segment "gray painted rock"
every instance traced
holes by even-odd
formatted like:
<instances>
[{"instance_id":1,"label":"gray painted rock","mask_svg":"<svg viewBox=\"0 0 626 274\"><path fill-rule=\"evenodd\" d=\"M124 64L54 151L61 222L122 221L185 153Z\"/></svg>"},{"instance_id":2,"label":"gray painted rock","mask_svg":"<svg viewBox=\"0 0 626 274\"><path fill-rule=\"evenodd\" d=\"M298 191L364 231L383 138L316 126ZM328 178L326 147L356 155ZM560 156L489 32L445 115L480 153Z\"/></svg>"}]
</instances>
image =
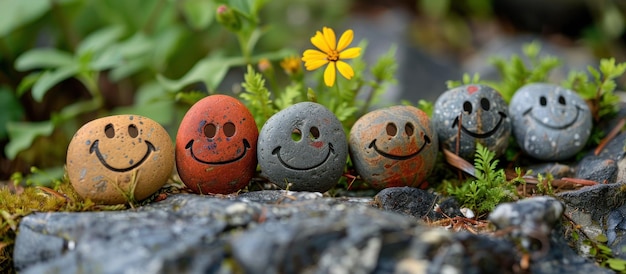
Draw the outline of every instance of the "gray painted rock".
<instances>
[{"instance_id":1,"label":"gray painted rock","mask_svg":"<svg viewBox=\"0 0 626 274\"><path fill-rule=\"evenodd\" d=\"M525 86L517 90L510 103L509 113L511 114L514 135L519 145L524 152L537 159L553 161L566 159L572 157L582 149L591 133L592 125L592 119L590 110L582 98L572 91L552 84L534 83Z\"/></svg>"},{"instance_id":2,"label":"gray painted rock","mask_svg":"<svg viewBox=\"0 0 626 274\"><path fill-rule=\"evenodd\" d=\"M449 90L440 95L434 106L433 120L440 142L445 149L456 152L457 136L460 136L458 155L467 160L473 161L476 150L476 143L479 143L496 153L496 157L502 156L508 145L508 139L511 133L511 124L506 103L500 94L493 89L485 85L472 84L459 87Z\"/></svg>"},{"instance_id":3,"label":"gray painted rock","mask_svg":"<svg viewBox=\"0 0 626 274\"><path fill-rule=\"evenodd\" d=\"M277 113L268 119L261 130L258 141L257 152L262 173L267 179L283 188L287 188L289 183L289 190L312 191L324 192L335 186L343 171L346 163L348 151L347 139L342 124L333 113L320 104L309 102L302 102L291 106Z\"/></svg>"},{"instance_id":4,"label":"gray painted rock","mask_svg":"<svg viewBox=\"0 0 626 274\"><path fill-rule=\"evenodd\" d=\"M361 178L376 189L404 186L419 187L434 168L439 148L437 134L426 113L412 106L395 106L381 109L370 112L358 119L351 130L349 143L352 162Z\"/></svg>"}]
</instances>

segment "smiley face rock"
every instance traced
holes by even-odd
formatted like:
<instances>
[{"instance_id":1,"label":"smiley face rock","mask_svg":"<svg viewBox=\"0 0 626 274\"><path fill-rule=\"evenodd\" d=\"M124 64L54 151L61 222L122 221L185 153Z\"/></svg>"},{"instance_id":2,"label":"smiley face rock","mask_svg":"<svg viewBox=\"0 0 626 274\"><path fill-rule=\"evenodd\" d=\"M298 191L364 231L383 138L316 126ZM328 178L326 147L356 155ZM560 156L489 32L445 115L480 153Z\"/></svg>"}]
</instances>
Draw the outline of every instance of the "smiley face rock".
<instances>
[{"instance_id":1,"label":"smiley face rock","mask_svg":"<svg viewBox=\"0 0 626 274\"><path fill-rule=\"evenodd\" d=\"M192 106L183 118L179 128L176 140L176 164L179 175L184 183L195 192L205 194L209 193L222 194L233 193L247 186L254 174L257 166L256 147L258 136L258 129L255 121L249 110L239 101L232 97L224 95L212 95L204 98Z\"/></svg>"},{"instance_id":2,"label":"smiley face rock","mask_svg":"<svg viewBox=\"0 0 626 274\"><path fill-rule=\"evenodd\" d=\"M350 133L349 145L351 158L357 172L362 179L377 189L404 186L418 187L431 172L436 160L438 149L438 139L434 127L430 122L426 113L414 107L408 106L394 106L389 108L372 111L361 117L353 126Z\"/></svg>"},{"instance_id":3,"label":"smiley face rock","mask_svg":"<svg viewBox=\"0 0 626 274\"><path fill-rule=\"evenodd\" d=\"M74 135L69 145L67 153L66 166L69 178L74 188L79 195L100 204L119 204L127 202L127 198L134 187L134 199L141 200L146 198L161 188L172 174L174 163L174 149L170 138L166 130L160 125L151 119L136 115L119 115L106 117L94 120L81 127Z\"/></svg>"},{"instance_id":4,"label":"smiley face rock","mask_svg":"<svg viewBox=\"0 0 626 274\"><path fill-rule=\"evenodd\" d=\"M309 102L301 102L293 105L277 113L268 119L261 130L259 137L258 150L259 161L263 175L272 182L285 189L289 183L289 190L324 192L335 186L343 171L346 163L348 146L346 136L341 123L333 113L320 104Z\"/></svg>"},{"instance_id":5,"label":"smiley face rock","mask_svg":"<svg viewBox=\"0 0 626 274\"><path fill-rule=\"evenodd\" d=\"M590 135L592 124L591 112L583 99L575 93L570 90L551 84L536 83L527 85L517 90L511 101L510 112L513 125L513 132L517 142L524 152L533 157L542 160L563 160L573 156L582 149Z\"/></svg>"},{"instance_id":6,"label":"smiley face rock","mask_svg":"<svg viewBox=\"0 0 626 274\"><path fill-rule=\"evenodd\" d=\"M508 144L508 139L511 133L511 124L506 103L500 94L489 86L473 84L455 88L445 92L435 101L433 119L439 139L444 148L457 153L457 138L459 145L458 155L467 160L473 162L476 149L476 143L480 143L496 154L496 158L503 154Z\"/></svg>"}]
</instances>

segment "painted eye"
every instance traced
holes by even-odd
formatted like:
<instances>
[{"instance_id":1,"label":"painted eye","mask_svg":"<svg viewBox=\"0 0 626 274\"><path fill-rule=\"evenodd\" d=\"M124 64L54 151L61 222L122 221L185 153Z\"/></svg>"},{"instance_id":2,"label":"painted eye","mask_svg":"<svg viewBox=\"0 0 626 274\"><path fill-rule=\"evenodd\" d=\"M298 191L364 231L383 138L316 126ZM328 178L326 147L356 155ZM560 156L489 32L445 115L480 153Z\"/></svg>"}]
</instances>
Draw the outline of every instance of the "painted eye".
<instances>
[{"instance_id":1,"label":"painted eye","mask_svg":"<svg viewBox=\"0 0 626 274\"><path fill-rule=\"evenodd\" d=\"M545 96L541 96L540 98L540 102L539 100L541 106L546 106L547 104L547 100Z\"/></svg>"},{"instance_id":2,"label":"painted eye","mask_svg":"<svg viewBox=\"0 0 626 274\"><path fill-rule=\"evenodd\" d=\"M386 127L386 131L387 135L394 137L397 133L397 128L395 124L391 123L388 123Z\"/></svg>"},{"instance_id":3,"label":"painted eye","mask_svg":"<svg viewBox=\"0 0 626 274\"><path fill-rule=\"evenodd\" d=\"M463 105L463 109L467 114L471 114L472 110L472 104L470 102L466 101L465 101Z\"/></svg>"},{"instance_id":4,"label":"painted eye","mask_svg":"<svg viewBox=\"0 0 626 274\"><path fill-rule=\"evenodd\" d=\"M137 137L139 132L137 128L134 124L130 124L132 125L129 125L128 130L129 135L131 138L135 138Z\"/></svg>"},{"instance_id":5,"label":"painted eye","mask_svg":"<svg viewBox=\"0 0 626 274\"><path fill-rule=\"evenodd\" d=\"M105 127L105 135L109 138L113 138L115 136L115 132L114 128L112 124L107 124Z\"/></svg>"},{"instance_id":6,"label":"painted eye","mask_svg":"<svg viewBox=\"0 0 626 274\"><path fill-rule=\"evenodd\" d=\"M318 128L316 127L311 127L311 128L309 132L309 137L311 140L315 140L319 138L320 137L320 133Z\"/></svg>"},{"instance_id":7,"label":"painted eye","mask_svg":"<svg viewBox=\"0 0 626 274\"><path fill-rule=\"evenodd\" d=\"M489 111L490 107L490 103L488 99L484 98L482 98L480 102L482 109L486 111Z\"/></svg>"},{"instance_id":8,"label":"painted eye","mask_svg":"<svg viewBox=\"0 0 626 274\"><path fill-rule=\"evenodd\" d=\"M217 132L217 128L214 124L210 123L204 126L204 134L207 138L211 138L215 137L215 136Z\"/></svg>"},{"instance_id":9,"label":"painted eye","mask_svg":"<svg viewBox=\"0 0 626 274\"><path fill-rule=\"evenodd\" d=\"M414 127L411 123L407 123L405 126L405 131L407 135L408 136L409 136L413 135L414 131Z\"/></svg>"},{"instance_id":10,"label":"painted eye","mask_svg":"<svg viewBox=\"0 0 626 274\"><path fill-rule=\"evenodd\" d=\"M424 142L425 140L426 144L430 144L431 142L431 140L429 136L428 135L424 135Z\"/></svg>"},{"instance_id":11,"label":"painted eye","mask_svg":"<svg viewBox=\"0 0 626 274\"><path fill-rule=\"evenodd\" d=\"M558 100L559 104L564 105L566 105L566 102L564 97L563 96L559 96Z\"/></svg>"},{"instance_id":12,"label":"painted eye","mask_svg":"<svg viewBox=\"0 0 626 274\"><path fill-rule=\"evenodd\" d=\"M234 136L236 132L236 128L234 124L231 122L227 122L225 125L224 123L223 130L226 137L230 137Z\"/></svg>"},{"instance_id":13,"label":"painted eye","mask_svg":"<svg viewBox=\"0 0 626 274\"><path fill-rule=\"evenodd\" d=\"M298 129L297 128L293 130L291 134L291 139L296 142L300 141L302 137L302 132Z\"/></svg>"}]
</instances>

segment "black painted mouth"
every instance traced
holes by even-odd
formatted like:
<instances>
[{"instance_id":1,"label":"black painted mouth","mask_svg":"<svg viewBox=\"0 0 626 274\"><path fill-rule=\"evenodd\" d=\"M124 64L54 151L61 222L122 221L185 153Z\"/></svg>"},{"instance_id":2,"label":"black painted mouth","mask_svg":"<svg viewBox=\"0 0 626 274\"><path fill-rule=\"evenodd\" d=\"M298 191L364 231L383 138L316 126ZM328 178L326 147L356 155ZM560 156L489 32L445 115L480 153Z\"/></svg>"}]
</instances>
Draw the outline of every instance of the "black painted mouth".
<instances>
[{"instance_id":1,"label":"black painted mouth","mask_svg":"<svg viewBox=\"0 0 626 274\"><path fill-rule=\"evenodd\" d=\"M152 151L156 151L155 147L149 141L145 141L145 142L147 146L147 150L145 154L142 159L133 165L129 167L125 168L116 168L111 166L107 163L105 158L101 153L98 146L100 140L96 140L91 146L89 151L92 153L95 151L97 157L103 166L104 166L110 170L117 172L126 172L131 170L134 169L142 164L148 157Z\"/></svg>"},{"instance_id":2,"label":"black painted mouth","mask_svg":"<svg viewBox=\"0 0 626 274\"><path fill-rule=\"evenodd\" d=\"M483 133L479 133L473 132L469 130L462 125L461 126L461 130L465 133L475 138L486 138L491 136L494 135L501 125L503 120L506 118L506 114L502 112L497 112L500 116L500 118L498 122L494 127L493 129L487 132ZM454 121L452 127L453 128L459 125L459 116L457 116Z\"/></svg>"},{"instance_id":3,"label":"black painted mouth","mask_svg":"<svg viewBox=\"0 0 626 274\"><path fill-rule=\"evenodd\" d=\"M232 159L228 160L215 162L211 162L205 161L196 157L193 151L192 144L193 146L194 140L190 140L185 147L185 149L189 149L192 158L198 162L205 164L212 165L222 165L232 163L238 161L243 158L246 154L248 149L252 148L247 140L248 139L243 139L243 141L244 151L238 156Z\"/></svg>"},{"instance_id":4,"label":"black painted mouth","mask_svg":"<svg viewBox=\"0 0 626 274\"><path fill-rule=\"evenodd\" d=\"M411 154L407 155L396 155L388 153L385 152L379 149L376 145L376 139L373 140L368 147L369 148L374 148L375 151L382 156L389 159L401 161L402 160L407 160L416 156L427 146L425 145L429 145L431 142L430 138L426 135L424 137L424 144L415 152Z\"/></svg>"},{"instance_id":5,"label":"black painted mouth","mask_svg":"<svg viewBox=\"0 0 626 274\"><path fill-rule=\"evenodd\" d=\"M564 125L560 126L554 126L543 123L541 120L532 115L532 107L527 110L522 114L525 115L523 116L528 115L534 120L545 127L557 130L562 130L567 128L573 125L578 119L581 109L577 104L576 107L576 114L573 120L570 122Z\"/></svg>"},{"instance_id":6,"label":"black painted mouth","mask_svg":"<svg viewBox=\"0 0 626 274\"><path fill-rule=\"evenodd\" d=\"M281 146L280 146L276 148L272 151L272 154L275 154L282 165L290 169L302 171L307 170L313 169L323 165L330 157L330 153L334 153L334 149L332 143L329 143L328 146L329 148L326 157L319 163L313 166L305 168L302 168L294 167L288 164L281 158L280 153Z\"/></svg>"}]
</instances>

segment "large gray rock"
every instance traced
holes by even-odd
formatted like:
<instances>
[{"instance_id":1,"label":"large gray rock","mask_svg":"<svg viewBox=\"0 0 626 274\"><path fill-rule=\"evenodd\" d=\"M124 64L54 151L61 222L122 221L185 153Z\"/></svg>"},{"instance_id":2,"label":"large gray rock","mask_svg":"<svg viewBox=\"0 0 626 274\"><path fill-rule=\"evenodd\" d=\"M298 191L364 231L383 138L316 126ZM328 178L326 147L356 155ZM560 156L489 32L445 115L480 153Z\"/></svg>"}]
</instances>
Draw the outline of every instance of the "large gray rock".
<instances>
[{"instance_id":1,"label":"large gray rock","mask_svg":"<svg viewBox=\"0 0 626 274\"><path fill-rule=\"evenodd\" d=\"M297 272L314 273L388 273L392 272L459 273L513 273L520 262L520 254L513 241L484 235L474 235L466 232L456 233L424 225L417 217L372 208L372 198L324 198L320 193L277 191L258 191L235 196L216 197L184 194L172 195L163 201L132 210L112 212L61 213L38 213L27 216L21 221L15 247L15 266L20 273L289 273ZM558 273L564 271L569 273L602 272L601 268L576 254L564 244L555 243L559 250L551 250L549 255L532 262L530 271L534 273Z\"/></svg>"}]
</instances>

